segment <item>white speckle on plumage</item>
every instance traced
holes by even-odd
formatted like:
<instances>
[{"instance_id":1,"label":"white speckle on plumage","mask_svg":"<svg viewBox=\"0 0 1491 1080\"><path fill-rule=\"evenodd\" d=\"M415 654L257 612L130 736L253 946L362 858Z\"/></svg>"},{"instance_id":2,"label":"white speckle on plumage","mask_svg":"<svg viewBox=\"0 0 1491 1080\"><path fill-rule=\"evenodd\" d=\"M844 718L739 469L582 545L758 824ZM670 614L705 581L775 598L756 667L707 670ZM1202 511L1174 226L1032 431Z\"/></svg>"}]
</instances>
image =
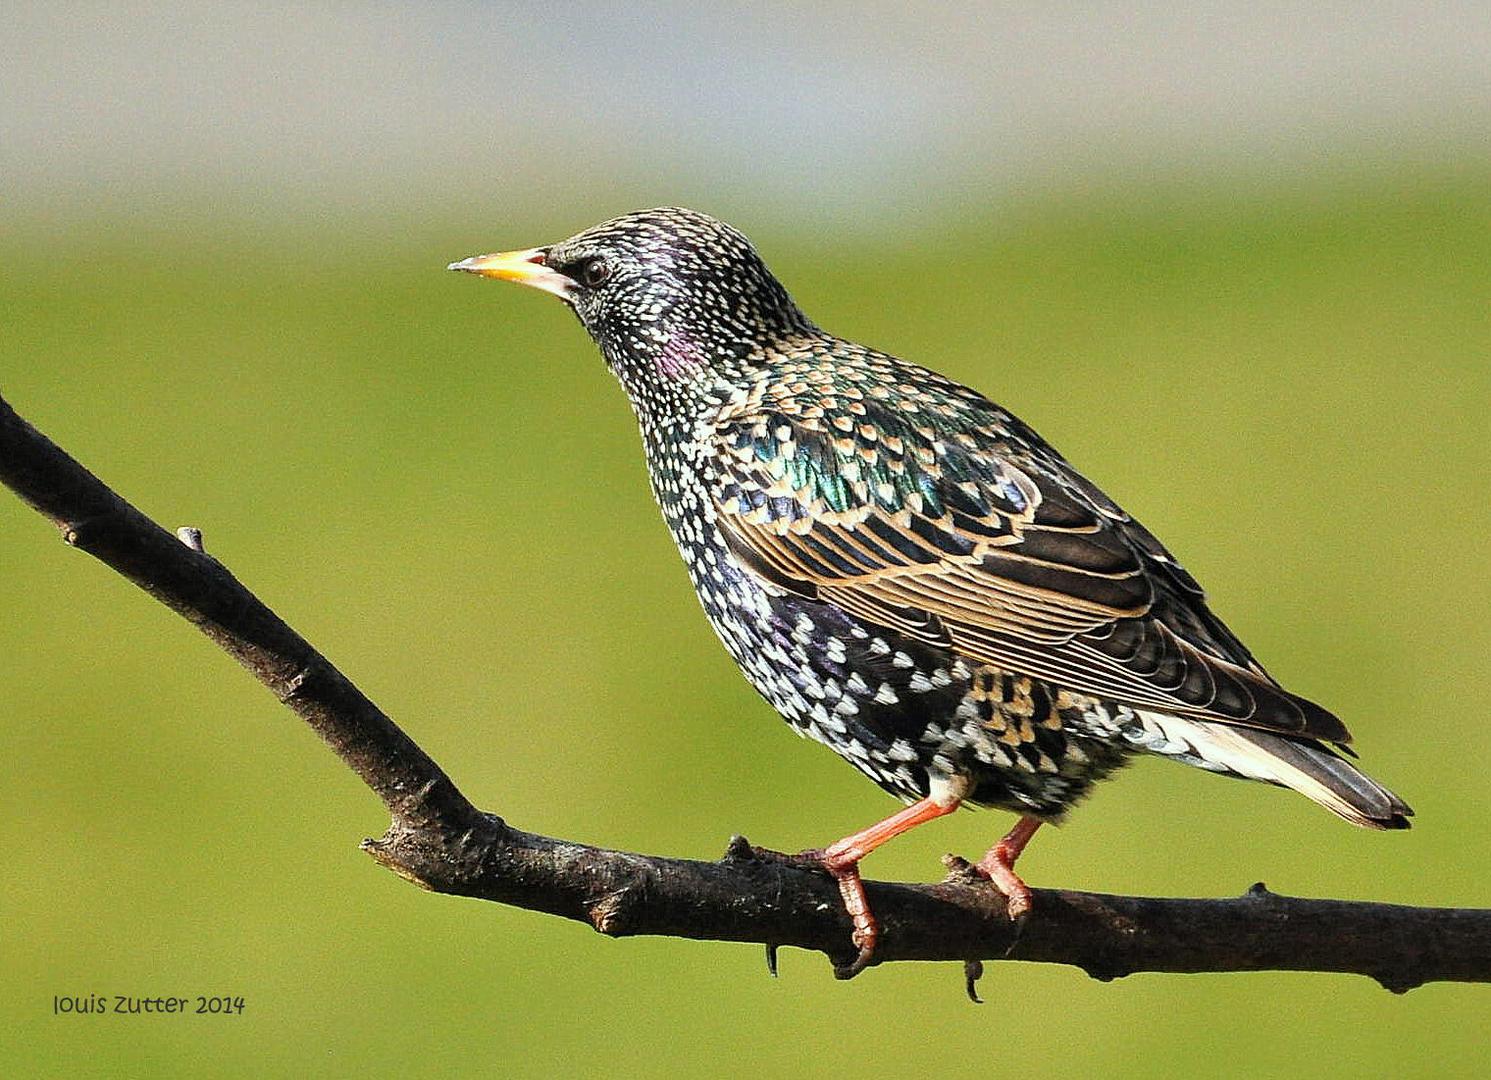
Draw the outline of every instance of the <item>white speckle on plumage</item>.
<instances>
[{"instance_id":1,"label":"white speckle on plumage","mask_svg":"<svg viewBox=\"0 0 1491 1080\"><path fill-rule=\"evenodd\" d=\"M919 759L919 754L915 747L905 739L897 739L891 745L887 755L893 760L905 762L913 762Z\"/></svg>"}]
</instances>

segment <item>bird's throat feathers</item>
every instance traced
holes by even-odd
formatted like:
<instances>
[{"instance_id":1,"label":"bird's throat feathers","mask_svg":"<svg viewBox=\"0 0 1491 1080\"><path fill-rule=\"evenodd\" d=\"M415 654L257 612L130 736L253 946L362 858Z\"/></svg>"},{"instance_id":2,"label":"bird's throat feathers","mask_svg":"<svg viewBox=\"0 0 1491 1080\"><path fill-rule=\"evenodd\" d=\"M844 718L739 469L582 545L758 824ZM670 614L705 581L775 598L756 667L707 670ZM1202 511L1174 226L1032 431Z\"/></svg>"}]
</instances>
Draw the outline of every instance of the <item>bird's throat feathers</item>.
<instances>
[{"instance_id":1,"label":"bird's throat feathers","mask_svg":"<svg viewBox=\"0 0 1491 1080\"><path fill-rule=\"evenodd\" d=\"M643 335L625 335L619 340L598 338L607 364L641 414L661 405L691 413L685 403L695 398L702 407L712 400L717 404L721 390L748 380L759 363L744 346L723 342L707 342L684 326L652 325Z\"/></svg>"},{"instance_id":2,"label":"bird's throat feathers","mask_svg":"<svg viewBox=\"0 0 1491 1080\"><path fill-rule=\"evenodd\" d=\"M664 329L659 327L645 338L627 336L619 340L599 340L607 365L636 404L646 404L650 399L689 396L691 392L715 381L715 359L696 338L683 329Z\"/></svg>"}]
</instances>

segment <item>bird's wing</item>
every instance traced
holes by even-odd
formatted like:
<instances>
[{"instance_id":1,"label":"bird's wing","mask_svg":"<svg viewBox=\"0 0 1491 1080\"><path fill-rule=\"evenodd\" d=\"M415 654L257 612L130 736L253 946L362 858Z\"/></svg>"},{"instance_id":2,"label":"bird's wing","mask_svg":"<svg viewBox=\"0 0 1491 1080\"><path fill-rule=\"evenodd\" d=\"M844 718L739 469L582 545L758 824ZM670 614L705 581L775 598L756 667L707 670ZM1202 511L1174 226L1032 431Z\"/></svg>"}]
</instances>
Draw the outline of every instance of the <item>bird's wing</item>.
<instances>
[{"instance_id":1,"label":"bird's wing","mask_svg":"<svg viewBox=\"0 0 1491 1080\"><path fill-rule=\"evenodd\" d=\"M1200 588L1158 541L1016 419L968 389L917 368L915 380L838 377L811 382L783 376L723 410L710 432L717 519L738 562L776 587L837 605L867 621L1013 672L1043 678L1066 689L1130 705L1338 742L1350 739L1343 724L1326 710L1282 690L1206 606Z\"/></svg>"}]
</instances>

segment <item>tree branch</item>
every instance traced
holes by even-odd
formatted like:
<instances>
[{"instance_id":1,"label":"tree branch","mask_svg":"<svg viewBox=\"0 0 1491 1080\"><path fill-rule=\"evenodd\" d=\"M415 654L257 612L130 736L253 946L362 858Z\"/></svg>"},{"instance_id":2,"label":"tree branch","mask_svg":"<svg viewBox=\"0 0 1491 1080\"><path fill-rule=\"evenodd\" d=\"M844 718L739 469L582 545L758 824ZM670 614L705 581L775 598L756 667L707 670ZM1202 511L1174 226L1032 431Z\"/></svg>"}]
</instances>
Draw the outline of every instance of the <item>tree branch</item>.
<instances>
[{"instance_id":1,"label":"tree branch","mask_svg":"<svg viewBox=\"0 0 1491 1080\"><path fill-rule=\"evenodd\" d=\"M819 950L840 963L851 959L850 928L833 881L823 874L759 855L738 836L716 864L633 854L525 833L472 806L438 765L348 679L202 548L200 532L186 528L174 537L135 509L19 416L0 397L0 479L60 529L66 541L99 559L196 625L309 724L386 805L393 819L385 836L362 845L382 865L431 891L482 898L587 922L612 936L650 934ZM1424 908L1283 897L1256 886L1242 897L1227 899L1156 899L1037 889L1033 914L1018 935L1006 917L1002 895L972 877L965 862L949 857L949 877L936 885L866 884L884 932L876 960L961 960L968 963L969 993L984 958L1072 964L1103 980L1135 972L1324 971L1366 974L1398 993L1433 980L1491 982L1491 910Z\"/></svg>"}]
</instances>

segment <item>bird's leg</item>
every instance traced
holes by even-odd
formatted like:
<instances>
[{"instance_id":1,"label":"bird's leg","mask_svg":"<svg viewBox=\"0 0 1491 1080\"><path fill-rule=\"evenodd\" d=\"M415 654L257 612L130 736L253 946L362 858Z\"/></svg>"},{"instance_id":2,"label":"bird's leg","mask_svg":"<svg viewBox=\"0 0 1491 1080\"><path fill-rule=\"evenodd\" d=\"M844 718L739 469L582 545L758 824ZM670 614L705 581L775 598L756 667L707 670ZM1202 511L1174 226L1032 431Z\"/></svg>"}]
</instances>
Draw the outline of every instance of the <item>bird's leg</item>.
<instances>
[{"instance_id":1,"label":"bird's leg","mask_svg":"<svg viewBox=\"0 0 1491 1080\"><path fill-rule=\"evenodd\" d=\"M847 836L824 849L811 850L787 857L787 861L819 867L831 875L837 882L844 906L853 924L852 942L859 951L856 958L849 966L835 968L836 977L848 979L862 971L871 962L879 937L879 925L870 908L857 865L868 854L888 841L918 825L953 812L961 804L961 798L945 792L938 792L865 829Z\"/></svg>"},{"instance_id":2,"label":"bird's leg","mask_svg":"<svg viewBox=\"0 0 1491 1080\"><path fill-rule=\"evenodd\" d=\"M1033 900L1031 890L1014 870L1014 863L1043 822L1038 818L1026 816L1021 818L1011 830L993 846L976 865L976 869L983 875L1007 898L1007 914L1012 921L1021 921L1029 913Z\"/></svg>"}]
</instances>

